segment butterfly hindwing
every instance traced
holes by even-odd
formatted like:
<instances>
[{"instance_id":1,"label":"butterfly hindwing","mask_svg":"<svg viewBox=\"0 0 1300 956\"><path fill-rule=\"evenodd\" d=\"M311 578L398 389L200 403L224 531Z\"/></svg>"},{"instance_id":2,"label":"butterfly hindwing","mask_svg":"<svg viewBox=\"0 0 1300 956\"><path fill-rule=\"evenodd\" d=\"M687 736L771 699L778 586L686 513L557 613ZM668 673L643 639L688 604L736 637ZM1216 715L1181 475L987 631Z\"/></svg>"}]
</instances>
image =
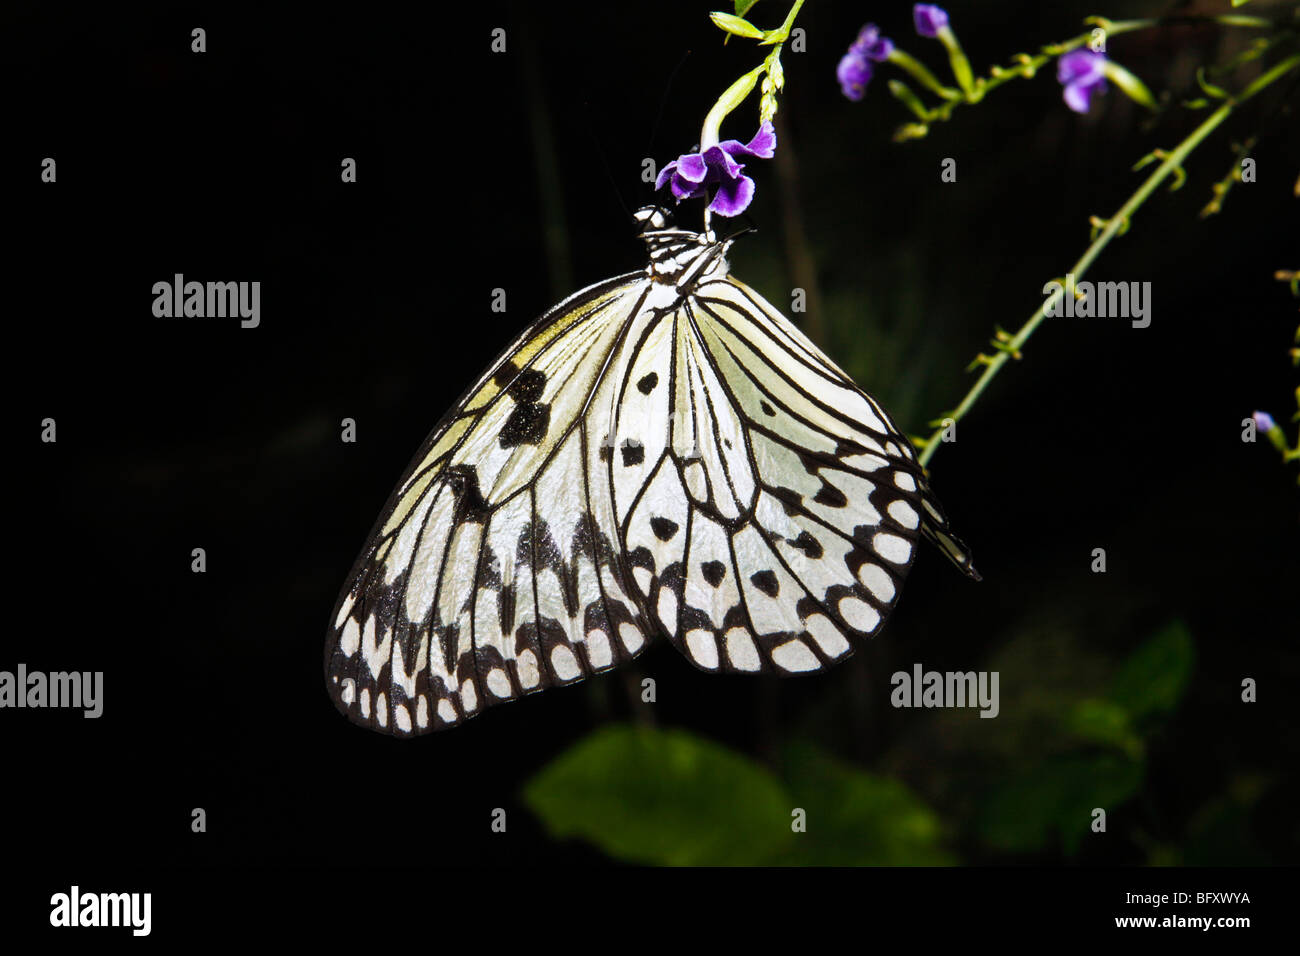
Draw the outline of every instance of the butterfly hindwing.
<instances>
[{"instance_id":1,"label":"butterfly hindwing","mask_svg":"<svg viewBox=\"0 0 1300 956\"><path fill-rule=\"evenodd\" d=\"M687 657L706 671L805 673L821 669L851 653L850 640L875 633L894 606L921 530L923 507L932 521L941 521L907 443L882 409L781 315L747 287L725 278L702 283L676 317L676 376L689 386L674 393L692 404L689 414L676 408L671 422L694 422L682 432L696 439L693 454L674 459L675 475L656 471L626 533L628 551L646 547L658 531L684 526L680 549L670 550L672 539L652 551L650 587L640 589L650 608L675 611L676 626L661 612L658 621ZM686 510L670 513L684 499Z\"/></svg>"}]
</instances>

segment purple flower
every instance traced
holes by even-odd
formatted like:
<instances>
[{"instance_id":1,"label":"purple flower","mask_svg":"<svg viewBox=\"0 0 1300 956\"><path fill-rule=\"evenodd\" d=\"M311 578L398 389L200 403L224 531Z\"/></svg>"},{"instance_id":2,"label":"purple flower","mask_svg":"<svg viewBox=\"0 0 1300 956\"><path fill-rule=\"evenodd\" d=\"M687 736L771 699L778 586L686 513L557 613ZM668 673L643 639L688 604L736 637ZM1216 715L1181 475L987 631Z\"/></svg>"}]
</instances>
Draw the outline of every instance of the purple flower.
<instances>
[{"instance_id":1,"label":"purple flower","mask_svg":"<svg viewBox=\"0 0 1300 956\"><path fill-rule=\"evenodd\" d=\"M947 12L938 6L929 4L915 4L914 9L914 22L917 33L923 37L930 38L936 37L940 29L947 27L949 23L949 18Z\"/></svg>"},{"instance_id":2,"label":"purple flower","mask_svg":"<svg viewBox=\"0 0 1300 956\"><path fill-rule=\"evenodd\" d=\"M881 63L887 59L894 48L893 41L881 35L878 27L872 23L867 23L860 31L857 38L849 48L849 52L857 54Z\"/></svg>"},{"instance_id":3,"label":"purple flower","mask_svg":"<svg viewBox=\"0 0 1300 956\"><path fill-rule=\"evenodd\" d=\"M844 96L853 101L860 101L865 94L865 89L873 75L873 68L871 63L866 57L850 51L841 58L837 68L836 75Z\"/></svg>"},{"instance_id":4,"label":"purple flower","mask_svg":"<svg viewBox=\"0 0 1300 956\"><path fill-rule=\"evenodd\" d=\"M755 188L754 181L741 173L745 166L736 159L771 158L774 154L776 139L772 122L763 123L754 138L747 145L735 140L723 141L698 153L683 154L663 168L656 181L656 190L670 183L672 193L678 201L703 195L711 188L716 188L708 209L723 216L732 217L744 211L752 200Z\"/></svg>"},{"instance_id":5,"label":"purple flower","mask_svg":"<svg viewBox=\"0 0 1300 956\"><path fill-rule=\"evenodd\" d=\"M1082 114L1088 112L1093 93L1104 93L1107 87L1104 70L1105 54L1082 48L1069 51L1058 59L1058 81L1064 85L1063 100L1073 110Z\"/></svg>"},{"instance_id":6,"label":"purple flower","mask_svg":"<svg viewBox=\"0 0 1300 956\"><path fill-rule=\"evenodd\" d=\"M855 101L861 100L874 71L871 61L882 62L888 59L894 48L892 40L881 35L878 27L874 24L866 24L839 63L836 74L844 95L849 99Z\"/></svg>"},{"instance_id":7,"label":"purple flower","mask_svg":"<svg viewBox=\"0 0 1300 956\"><path fill-rule=\"evenodd\" d=\"M1275 421L1269 413L1262 411L1254 411L1253 417L1257 430L1263 432L1267 432L1271 430L1275 427Z\"/></svg>"}]
</instances>

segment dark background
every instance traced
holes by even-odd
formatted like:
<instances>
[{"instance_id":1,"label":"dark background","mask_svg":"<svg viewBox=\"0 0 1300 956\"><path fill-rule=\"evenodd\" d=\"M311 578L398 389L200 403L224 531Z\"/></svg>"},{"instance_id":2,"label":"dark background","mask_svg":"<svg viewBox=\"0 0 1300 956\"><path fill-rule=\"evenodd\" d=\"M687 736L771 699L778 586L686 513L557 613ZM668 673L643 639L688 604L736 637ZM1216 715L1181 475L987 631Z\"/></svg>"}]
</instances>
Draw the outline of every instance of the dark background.
<instances>
[{"instance_id":1,"label":"dark background","mask_svg":"<svg viewBox=\"0 0 1300 956\"><path fill-rule=\"evenodd\" d=\"M985 577L973 585L927 549L885 634L826 676L780 681L705 676L661 641L627 670L489 712L451 733L401 742L360 731L338 716L324 692L320 661L330 607L385 498L420 441L469 381L528 321L573 289L643 264L627 211L651 199L640 165L690 150L713 99L759 59L751 43L721 44L704 4L482 4L291 12L158 5L72 16L46 5L4 12L6 228L18 247L6 272L6 410L13 597L0 668L105 671L105 716L26 710L3 713L11 851L58 851L79 862L425 864L599 862L609 858L585 843L553 840L520 800L522 783L591 730L622 719L688 729L776 768L788 740L807 740L850 764L903 782L941 817L950 858L964 863L1295 863L1297 830L1286 780L1296 761L1296 480L1267 443L1243 444L1240 422L1260 407L1287 421L1296 379L1288 361L1297 303L1272 272L1297 266L1295 116L1279 117L1282 90L1255 101L1193 155L1183 191L1155 195L1089 278L1153 283L1153 324L1139 331L1122 320L1049 320L934 458L932 482ZM998 326L1017 329L1088 242L1088 215L1112 213L1141 181L1129 167L1152 147L1172 147L1203 116L1174 108L1152 125L1114 89L1083 118L1064 109L1053 69L1006 87L914 144L890 142L905 115L878 76L861 104L840 97L836 60L868 18L940 72L940 47L913 35L909 4L810 3L800 17L808 52L787 54L780 146L795 168L754 162L758 191L732 270L779 305L811 274L822 345L916 434L974 381L962 370ZM1185 622L1196 656L1178 708L1146 735L1142 784L1103 842L1006 847L982 838L970 801L1041 753L1015 705L1094 694L1133 650L1172 621ZM1083 15L1136 16L1173 9L1164 3L953 2L947 6L976 69L1077 33ZM1000 669L1003 717L891 709L888 676L918 660L930 669ZM1172 28L1113 40L1110 54L1177 100L1192 96L1193 65L1230 52L1218 29ZM153 318L151 285L178 272L200 280L261 280L262 324ZM1221 216L1196 218L1233 159L1229 147L1271 112L1257 151L1259 182L1236 187ZM754 100L723 124L724 135L747 140L756 127ZM647 709L634 694L643 675L657 678L659 703ZM492 807L510 811L509 839L488 832ZM753 18L774 26L787 7L767 0ZM1260 703L1239 703L1241 678L1260 681ZM58 184L38 181L43 156L57 158ZM358 184L339 183L343 156L358 160ZM58 444L37 441L44 417L58 420ZM1092 548L1107 548L1108 573L1089 573ZM206 808L209 833L190 833L191 808ZM208 573L190 573L191 548L207 549ZM488 52L495 26L507 29L508 54ZM192 27L207 29L208 53L190 53ZM943 158L957 158L958 183L939 183ZM489 311L492 288L507 289L509 312ZM357 444L338 440L343 417L358 421Z\"/></svg>"}]
</instances>

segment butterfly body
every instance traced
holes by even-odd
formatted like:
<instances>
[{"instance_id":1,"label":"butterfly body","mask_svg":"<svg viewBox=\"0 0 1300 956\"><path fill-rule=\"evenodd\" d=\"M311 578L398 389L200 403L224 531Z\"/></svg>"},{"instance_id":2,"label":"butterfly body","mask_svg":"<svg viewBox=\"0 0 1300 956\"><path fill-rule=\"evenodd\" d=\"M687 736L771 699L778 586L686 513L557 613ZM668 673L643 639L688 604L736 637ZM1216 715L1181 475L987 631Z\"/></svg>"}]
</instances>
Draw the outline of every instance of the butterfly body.
<instances>
[{"instance_id":1,"label":"butterfly body","mask_svg":"<svg viewBox=\"0 0 1300 956\"><path fill-rule=\"evenodd\" d=\"M906 440L882 409L763 298L727 273L727 241L668 227L657 212L646 212L648 267L583 289L547 313L508 348L433 431L391 497L336 606L324 664L331 697L350 720L401 736L454 726L487 706L610 669L638 654L655 634L664 634L698 667L709 671L805 673L822 669L851 653L850 639L870 636L891 612L920 537L929 537L973 577L968 553L951 534Z\"/></svg>"}]
</instances>

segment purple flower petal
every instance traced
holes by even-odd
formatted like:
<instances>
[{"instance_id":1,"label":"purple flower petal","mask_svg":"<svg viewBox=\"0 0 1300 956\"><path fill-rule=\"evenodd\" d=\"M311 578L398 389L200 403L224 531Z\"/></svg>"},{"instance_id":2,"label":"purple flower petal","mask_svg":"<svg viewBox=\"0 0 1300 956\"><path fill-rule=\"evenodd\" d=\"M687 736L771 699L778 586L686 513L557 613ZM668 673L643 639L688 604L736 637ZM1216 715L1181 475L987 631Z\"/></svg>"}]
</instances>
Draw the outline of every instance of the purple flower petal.
<instances>
[{"instance_id":1,"label":"purple flower petal","mask_svg":"<svg viewBox=\"0 0 1300 956\"><path fill-rule=\"evenodd\" d=\"M1074 83L1065 85L1063 92L1063 100L1069 108L1078 113L1085 114L1089 111L1093 88L1087 85Z\"/></svg>"},{"instance_id":2,"label":"purple flower petal","mask_svg":"<svg viewBox=\"0 0 1300 956\"><path fill-rule=\"evenodd\" d=\"M725 216L739 215L749 204L756 188L753 180L741 174L745 166L737 159L772 158L777 140L771 122L764 122L747 145L731 139L714 145L700 153L684 154L665 165L656 179L656 190L668 183L677 201L703 195L712 190L713 196L709 209Z\"/></svg>"},{"instance_id":3,"label":"purple flower petal","mask_svg":"<svg viewBox=\"0 0 1300 956\"><path fill-rule=\"evenodd\" d=\"M1252 416L1256 425L1258 431L1268 432L1275 427L1275 421L1269 413L1262 411L1255 411Z\"/></svg>"},{"instance_id":4,"label":"purple flower petal","mask_svg":"<svg viewBox=\"0 0 1300 956\"><path fill-rule=\"evenodd\" d=\"M754 182L750 177L740 176L737 180L721 183L708 209L725 217L734 217L744 211L752 200L755 188Z\"/></svg>"},{"instance_id":5,"label":"purple flower petal","mask_svg":"<svg viewBox=\"0 0 1300 956\"><path fill-rule=\"evenodd\" d=\"M771 120L764 122L756 134L747 145L748 153L757 158L773 158L777 144L777 138Z\"/></svg>"},{"instance_id":6,"label":"purple flower petal","mask_svg":"<svg viewBox=\"0 0 1300 956\"><path fill-rule=\"evenodd\" d=\"M863 98L866 87L873 75L873 68L871 62L863 56L850 51L842 57L837 68L836 75L844 96L855 102Z\"/></svg>"},{"instance_id":7,"label":"purple flower petal","mask_svg":"<svg viewBox=\"0 0 1300 956\"><path fill-rule=\"evenodd\" d=\"M704 188L703 184L699 183L695 183L685 179L676 173L672 178L671 183L671 190L675 198L679 201L697 196L703 192Z\"/></svg>"},{"instance_id":8,"label":"purple flower petal","mask_svg":"<svg viewBox=\"0 0 1300 956\"><path fill-rule=\"evenodd\" d=\"M705 181L708 171L708 166L704 155L693 153L682 155L677 162L677 175L689 182L698 184Z\"/></svg>"},{"instance_id":9,"label":"purple flower petal","mask_svg":"<svg viewBox=\"0 0 1300 956\"><path fill-rule=\"evenodd\" d=\"M716 148L720 149L728 156L734 159L739 158L771 158L774 154L776 143L774 128L770 121L766 121L747 145L735 140L729 140L718 143ZM727 178L734 178L734 174L728 174Z\"/></svg>"},{"instance_id":10,"label":"purple flower petal","mask_svg":"<svg viewBox=\"0 0 1300 956\"><path fill-rule=\"evenodd\" d=\"M861 29L857 38L849 48L849 52L857 54L879 62L886 60L895 47L891 39L881 36L878 26L869 22Z\"/></svg>"},{"instance_id":11,"label":"purple flower petal","mask_svg":"<svg viewBox=\"0 0 1300 956\"><path fill-rule=\"evenodd\" d=\"M914 9L914 23L917 33L923 37L930 38L936 37L940 29L948 26L949 20L947 12L938 6L929 4L915 4Z\"/></svg>"},{"instance_id":12,"label":"purple flower petal","mask_svg":"<svg viewBox=\"0 0 1300 956\"><path fill-rule=\"evenodd\" d=\"M1093 94L1105 93L1107 86L1104 69L1106 55L1086 49L1076 49L1063 54L1058 60L1058 81L1064 85L1063 98L1068 107L1079 113L1088 113Z\"/></svg>"},{"instance_id":13,"label":"purple flower petal","mask_svg":"<svg viewBox=\"0 0 1300 956\"><path fill-rule=\"evenodd\" d=\"M1104 54L1085 49L1076 49L1063 54L1058 60L1058 81L1065 84L1082 80L1095 81L1104 77L1103 64L1106 58Z\"/></svg>"},{"instance_id":14,"label":"purple flower petal","mask_svg":"<svg viewBox=\"0 0 1300 956\"><path fill-rule=\"evenodd\" d=\"M837 65L836 75L844 96L853 101L861 100L874 73L872 61L881 62L887 60L894 48L892 41L881 35L878 27L871 22L861 28L857 37Z\"/></svg>"},{"instance_id":15,"label":"purple flower petal","mask_svg":"<svg viewBox=\"0 0 1300 956\"><path fill-rule=\"evenodd\" d=\"M743 165L735 161L730 154L730 150L724 147L731 146L739 151L743 151L744 147L735 140L709 147L702 155L703 162L708 166L710 175L707 181L712 182L720 180L725 181L735 180L740 174Z\"/></svg>"},{"instance_id":16,"label":"purple flower petal","mask_svg":"<svg viewBox=\"0 0 1300 956\"><path fill-rule=\"evenodd\" d=\"M655 190L662 189L679 165L678 161L674 160L665 165L658 175L655 184Z\"/></svg>"}]
</instances>

